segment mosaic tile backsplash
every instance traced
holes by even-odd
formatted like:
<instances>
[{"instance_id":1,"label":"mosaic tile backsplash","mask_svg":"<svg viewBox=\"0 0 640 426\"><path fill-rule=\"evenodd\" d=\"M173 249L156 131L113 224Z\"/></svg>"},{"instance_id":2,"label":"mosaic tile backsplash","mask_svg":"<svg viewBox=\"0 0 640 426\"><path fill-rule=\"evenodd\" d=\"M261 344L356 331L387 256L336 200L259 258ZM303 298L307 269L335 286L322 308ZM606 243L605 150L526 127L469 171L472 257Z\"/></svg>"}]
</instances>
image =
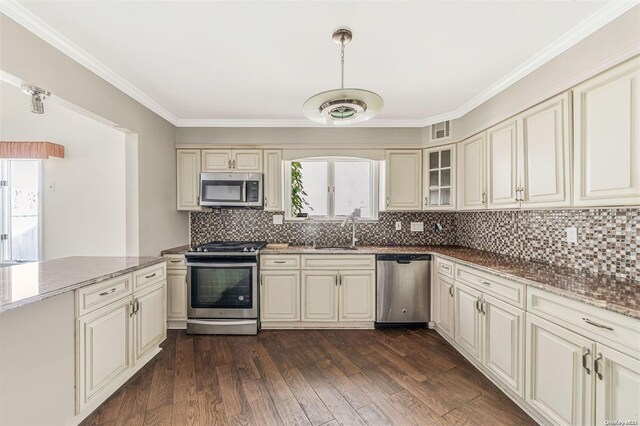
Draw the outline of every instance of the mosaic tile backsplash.
<instances>
[{"instance_id":1,"label":"mosaic tile backsplash","mask_svg":"<svg viewBox=\"0 0 640 426\"><path fill-rule=\"evenodd\" d=\"M364 222L356 224L356 235L359 244L382 245L458 245L505 254L538 262L554 264L591 272L607 274L639 281L640 233L638 226L639 209L604 209L471 212L381 212L378 222ZM273 212L237 209L222 209L218 212L191 212L191 231L192 245L217 240L260 240L298 244L334 245L351 243L351 223L341 229L340 224L325 222L286 222L281 225L273 225ZM567 244L565 227L577 227L578 243ZM424 232L410 232L411 221L424 222ZM395 221L402 221L402 231L395 231ZM441 224L443 230L437 233L434 229L435 222Z\"/></svg>"}]
</instances>

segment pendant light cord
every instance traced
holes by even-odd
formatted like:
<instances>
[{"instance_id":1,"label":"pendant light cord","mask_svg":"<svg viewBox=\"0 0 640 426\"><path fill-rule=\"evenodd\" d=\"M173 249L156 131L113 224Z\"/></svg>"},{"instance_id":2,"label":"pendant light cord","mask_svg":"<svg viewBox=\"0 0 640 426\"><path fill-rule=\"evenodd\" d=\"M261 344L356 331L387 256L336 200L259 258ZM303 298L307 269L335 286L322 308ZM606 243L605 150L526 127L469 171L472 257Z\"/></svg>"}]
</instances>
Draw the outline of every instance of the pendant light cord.
<instances>
[{"instance_id":1,"label":"pendant light cord","mask_svg":"<svg viewBox=\"0 0 640 426\"><path fill-rule=\"evenodd\" d=\"M344 55L345 45L345 41L344 34L341 38L341 89L344 89Z\"/></svg>"}]
</instances>

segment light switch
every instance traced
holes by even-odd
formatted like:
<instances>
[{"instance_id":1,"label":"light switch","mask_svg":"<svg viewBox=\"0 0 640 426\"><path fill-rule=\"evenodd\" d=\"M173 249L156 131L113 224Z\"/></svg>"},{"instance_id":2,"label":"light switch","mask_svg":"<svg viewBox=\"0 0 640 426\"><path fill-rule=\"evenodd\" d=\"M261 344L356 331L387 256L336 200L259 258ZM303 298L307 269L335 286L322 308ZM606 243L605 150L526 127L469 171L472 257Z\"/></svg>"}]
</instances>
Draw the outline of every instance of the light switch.
<instances>
[{"instance_id":1,"label":"light switch","mask_svg":"<svg viewBox=\"0 0 640 426\"><path fill-rule=\"evenodd\" d=\"M424 230L424 222L411 222L411 232L423 232Z\"/></svg>"},{"instance_id":2,"label":"light switch","mask_svg":"<svg viewBox=\"0 0 640 426\"><path fill-rule=\"evenodd\" d=\"M274 216L273 214L273 224L275 225L279 225L283 224L283 215L279 214L275 214Z\"/></svg>"},{"instance_id":3,"label":"light switch","mask_svg":"<svg viewBox=\"0 0 640 426\"><path fill-rule=\"evenodd\" d=\"M396 221L398 222L395 222L395 230L398 231L402 229L402 225L400 221Z\"/></svg>"},{"instance_id":4,"label":"light switch","mask_svg":"<svg viewBox=\"0 0 640 426\"><path fill-rule=\"evenodd\" d=\"M577 243L577 231L576 227L568 227L567 229L566 227L567 242L571 244L572 243Z\"/></svg>"}]
</instances>

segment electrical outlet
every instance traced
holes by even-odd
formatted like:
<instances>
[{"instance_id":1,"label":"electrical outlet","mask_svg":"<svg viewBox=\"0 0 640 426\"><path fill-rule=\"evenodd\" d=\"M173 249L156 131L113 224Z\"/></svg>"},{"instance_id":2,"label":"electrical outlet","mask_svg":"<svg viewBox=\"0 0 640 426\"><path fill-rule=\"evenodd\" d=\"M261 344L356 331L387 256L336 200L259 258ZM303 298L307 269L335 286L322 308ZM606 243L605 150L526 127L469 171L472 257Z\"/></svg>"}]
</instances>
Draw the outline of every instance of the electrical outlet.
<instances>
[{"instance_id":1,"label":"electrical outlet","mask_svg":"<svg viewBox=\"0 0 640 426\"><path fill-rule=\"evenodd\" d=\"M282 225L283 223L283 215L279 214L275 214L274 216L273 214L273 224L276 225Z\"/></svg>"},{"instance_id":2,"label":"electrical outlet","mask_svg":"<svg viewBox=\"0 0 640 426\"><path fill-rule=\"evenodd\" d=\"M396 231L400 231L402 229L402 225L400 221L396 221L398 222L395 222L395 229Z\"/></svg>"},{"instance_id":3,"label":"electrical outlet","mask_svg":"<svg viewBox=\"0 0 640 426\"><path fill-rule=\"evenodd\" d=\"M577 243L577 228L575 227L569 227L565 229L567 237L567 242L571 244L572 243Z\"/></svg>"},{"instance_id":4,"label":"electrical outlet","mask_svg":"<svg viewBox=\"0 0 640 426\"><path fill-rule=\"evenodd\" d=\"M423 232L424 230L424 222L411 222L411 232Z\"/></svg>"}]
</instances>

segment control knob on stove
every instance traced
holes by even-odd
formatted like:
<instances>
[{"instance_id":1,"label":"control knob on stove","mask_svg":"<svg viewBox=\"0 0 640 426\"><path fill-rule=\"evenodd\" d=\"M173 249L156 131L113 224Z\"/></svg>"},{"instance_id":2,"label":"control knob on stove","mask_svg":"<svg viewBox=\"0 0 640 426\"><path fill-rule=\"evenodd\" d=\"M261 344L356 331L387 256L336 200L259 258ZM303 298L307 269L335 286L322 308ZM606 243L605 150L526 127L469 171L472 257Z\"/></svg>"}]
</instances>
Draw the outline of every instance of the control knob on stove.
<instances>
[{"instance_id":1,"label":"control knob on stove","mask_svg":"<svg viewBox=\"0 0 640 426\"><path fill-rule=\"evenodd\" d=\"M201 252L202 250L202 248L201 247L197 247L196 250L197 252Z\"/></svg>"},{"instance_id":2,"label":"control knob on stove","mask_svg":"<svg viewBox=\"0 0 640 426\"><path fill-rule=\"evenodd\" d=\"M244 247L243 252L248 252L249 251L247 247Z\"/></svg>"}]
</instances>

